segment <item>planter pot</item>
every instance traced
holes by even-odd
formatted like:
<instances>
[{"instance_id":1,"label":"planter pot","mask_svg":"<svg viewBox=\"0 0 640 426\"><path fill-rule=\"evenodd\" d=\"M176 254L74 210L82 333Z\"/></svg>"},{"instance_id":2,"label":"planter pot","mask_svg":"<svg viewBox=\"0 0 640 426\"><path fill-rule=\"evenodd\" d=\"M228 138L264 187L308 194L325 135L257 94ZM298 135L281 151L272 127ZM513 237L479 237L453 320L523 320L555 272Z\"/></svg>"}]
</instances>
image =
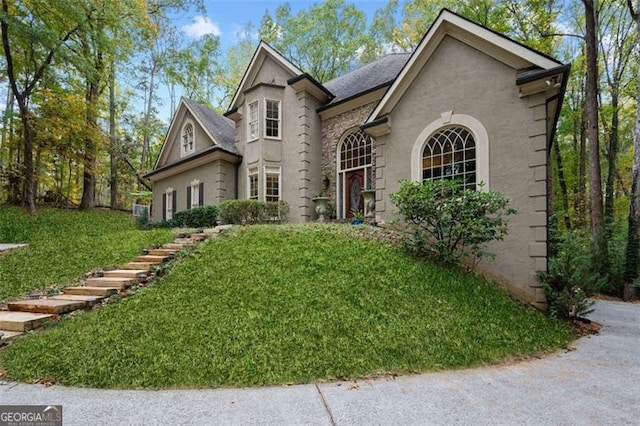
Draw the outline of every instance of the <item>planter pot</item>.
<instances>
[{"instance_id":1,"label":"planter pot","mask_svg":"<svg viewBox=\"0 0 640 426\"><path fill-rule=\"evenodd\" d=\"M353 219L351 223L353 225L360 225L364 223L365 222L361 219Z\"/></svg>"},{"instance_id":2,"label":"planter pot","mask_svg":"<svg viewBox=\"0 0 640 426\"><path fill-rule=\"evenodd\" d=\"M315 210L318 215L318 222L324 222L325 220L325 216L328 212L328 207L329 197L317 197L312 200L316 203L316 207Z\"/></svg>"},{"instance_id":3,"label":"planter pot","mask_svg":"<svg viewBox=\"0 0 640 426\"><path fill-rule=\"evenodd\" d=\"M363 190L362 193L364 198L365 214L365 218L373 218L375 215L375 198L376 190Z\"/></svg>"}]
</instances>

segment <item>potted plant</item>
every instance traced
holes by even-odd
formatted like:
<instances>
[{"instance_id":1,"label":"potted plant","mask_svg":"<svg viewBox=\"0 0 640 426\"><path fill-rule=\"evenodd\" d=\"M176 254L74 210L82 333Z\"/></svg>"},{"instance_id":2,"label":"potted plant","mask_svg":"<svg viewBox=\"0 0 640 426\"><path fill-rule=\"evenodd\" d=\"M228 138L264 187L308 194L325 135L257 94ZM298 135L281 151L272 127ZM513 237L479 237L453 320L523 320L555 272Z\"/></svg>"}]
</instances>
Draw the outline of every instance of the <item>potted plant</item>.
<instances>
[{"instance_id":1,"label":"potted plant","mask_svg":"<svg viewBox=\"0 0 640 426\"><path fill-rule=\"evenodd\" d=\"M353 216L351 224L355 225L359 225L364 223L365 216L362 210L356 210L352 211Z\"/></svg>"}]
</instances>

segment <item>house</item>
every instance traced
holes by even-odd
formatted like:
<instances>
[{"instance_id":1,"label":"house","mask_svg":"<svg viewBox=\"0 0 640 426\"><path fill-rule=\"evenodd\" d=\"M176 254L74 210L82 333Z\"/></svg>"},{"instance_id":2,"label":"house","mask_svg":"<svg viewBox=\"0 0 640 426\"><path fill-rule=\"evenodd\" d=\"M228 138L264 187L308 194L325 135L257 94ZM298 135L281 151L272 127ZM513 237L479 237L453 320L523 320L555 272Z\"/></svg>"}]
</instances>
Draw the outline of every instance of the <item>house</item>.
<instances>
[{"instance_id":1,"label":"house","mask_svg":"<svg viewBox=\"0 0 640 426\"><path fill-rule=\"evenodd\" d=\"M375 219L382 224L397 218L389 195L398 190L400 180L459 178L471 189L484 181L484 188L504 193L519 212L511 219L508 238L490 247L497 258L481 262L481 269L506 284L516 295L535 305L544 306L545 299L536 271L547 269L547 176L548 156L560 110L570 67L447 10L442 11L413 53L388 55L322 85L264 42L260 43L224 117L184 98L172 122L154 170L147 175L154 183L153 218L169 218L173 212L201 204L216 204L227 199L287 200L292 222L309 222L316 219L314 197L324 189L331 199L337 218L348 218L354 211L363 209L362 189L375 190Z\"/></svg>"}]
</instances>

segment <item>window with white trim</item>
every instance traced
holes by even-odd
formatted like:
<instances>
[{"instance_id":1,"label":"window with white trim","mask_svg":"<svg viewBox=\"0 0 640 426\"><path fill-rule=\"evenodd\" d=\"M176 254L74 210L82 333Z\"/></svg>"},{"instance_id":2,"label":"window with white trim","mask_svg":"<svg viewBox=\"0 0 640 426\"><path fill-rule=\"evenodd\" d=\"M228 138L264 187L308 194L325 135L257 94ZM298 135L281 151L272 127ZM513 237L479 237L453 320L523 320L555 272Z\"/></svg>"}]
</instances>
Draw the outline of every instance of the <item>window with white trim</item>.
<instances>
[{"instance_id":1,"label":"window with white trim","mask_svg":"<svg viewBox=\"0 0 640 426\"><path fill-rule=\"evenodd\" d=\"M464 189L476 189L476 145L473 137L469 131L462 127L449 127L441 129L431 136L425 145L422 155L422 180L459 180Z\"/></svg>"},{"instance_id":2,"label":"window with white trim","mask_svg":"<svg viewBox=\"0 0 640 426\"><path fill-rule=\"evenodd\" d=\"M281 167L271 167L267 166L264 170L265 200L267 202L276 202L280 201L281 195Z\"/></svg>"},{"instance_id":3,"label":"window with white trim","mask_svg":"<svg viewBox=\"0 0 640 426\"><path fill-rule=\"evenodd\" d=\"M259 106L258 101L254 101L248 105L248 141L252 141L259 138L259 110L258 112Z\"/></svg>"},{"instance_id":4,"label":"window with white trim","mask_svg":"<svg viewBox=\"0 0 640 426\"><path fill-rule=\"evenodd\" d=\"M277 100L273 100L265 99L265 138L276 139L281 139L281 102Z\"/></svg>"},{"instance_id":5,"label":"window with white trim","mask_svg":"<svg viewBox=\"0 0 640 426\"><path fill-rule=\"evenodd\" d=\"M257 200L259 196L259 184L258 167L248 169L248 198Z\"/></svg>"},{"instance_id":6,"label":"window with white trim","mask_svg":"<svg viewBox=\"0 0 640 426\"><path fill-rule=\"evenodd\" d=\"M191 189L191 202L189 208L194 208L200 206L200 197L202 196L200 193L200 181L198 180L193 180L190 185Z\"/></svg>"},{"instance_id":7,"label":"window with white trim","mask_svg":"<svg viewBox=\"0 0 640 426\"><path fill-rule=\"evenodd\" d=\"M452 111L446 111L441 113L439 117L424 128L415 141L411 153L411 181L420 182L426 179L460 179L465 188L472 188L483 191L490 190L489 157L489 136L481 122L471 116L463 114L456 114Z\"/></svg>"},{"instance_id":8,"label":"window with white trim","mask_svg":"<svg viewBox=\"0 0 640 426\"><path fill-rule=\"evenodd\" d=\"M174 189L170 187L166 190L165 195L165 220L171 220L174 212L175 200L175 193Z\"/></svg>"},{"instance_id":9,"label":"window with white trim","mask_svg":"<svg viewBox=\"0 0 640 426\"><path fill-rule=\"evenodd\" d=\"M185 156L191 154L195 151L194 134L194 127L192 123L188 121L183 128L182 134L181 145L181 156Z\"/></svg>"}]
</instances>

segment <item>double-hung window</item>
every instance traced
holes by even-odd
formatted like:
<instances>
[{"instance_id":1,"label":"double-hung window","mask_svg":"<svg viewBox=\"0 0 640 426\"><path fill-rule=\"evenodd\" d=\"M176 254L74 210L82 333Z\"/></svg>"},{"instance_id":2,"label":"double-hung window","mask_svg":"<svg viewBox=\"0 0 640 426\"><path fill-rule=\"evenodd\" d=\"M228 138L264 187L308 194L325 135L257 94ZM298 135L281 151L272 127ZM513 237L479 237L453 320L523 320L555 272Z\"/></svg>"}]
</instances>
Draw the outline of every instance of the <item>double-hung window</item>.
<instances>
[{"instance_id":1,"label":"double-hung window","mask_svg":"<svg viewBox=\"0 0 640 426\"><path fill-rule=\"evenodd\" d=\"M265 138L276 139L281 139L281 102L277 100L273 100L265 99Z\"/></svg>"},{"instance_id":2,"label":"double-hung window","mask_svg":"<svg viewBox=\"0 0 640 426\"><path fill-rule=\"evenodd\" d=\"M280 177L280 167L265 167L264 171L265 191L265 202L276 202L280 201L281 196Z\"/></svg>"},{"instance_id":3,"label":"double-hung window","mask_svg":"<svg viewBox=\"0 0 640 426\"><path fill-rule=\"evenodd\" d=\"M257 200L259 196L259 190L258 183L259 185L258 172L258 167L248 169L248 198Z\"/></svg>"},{"instance_id":4,"label":"double-hung window","mask_svg":"<svg viewBox=\"0 0 640 426\"><path fill-rule=\"evenodd\" d=\"M248 126L248 140L251 141L258 139L259 135L259 120L258 101L253 101L255 102L250 103L248 107L248 119L249 117Z\"/></svg>"}]
</instances>

